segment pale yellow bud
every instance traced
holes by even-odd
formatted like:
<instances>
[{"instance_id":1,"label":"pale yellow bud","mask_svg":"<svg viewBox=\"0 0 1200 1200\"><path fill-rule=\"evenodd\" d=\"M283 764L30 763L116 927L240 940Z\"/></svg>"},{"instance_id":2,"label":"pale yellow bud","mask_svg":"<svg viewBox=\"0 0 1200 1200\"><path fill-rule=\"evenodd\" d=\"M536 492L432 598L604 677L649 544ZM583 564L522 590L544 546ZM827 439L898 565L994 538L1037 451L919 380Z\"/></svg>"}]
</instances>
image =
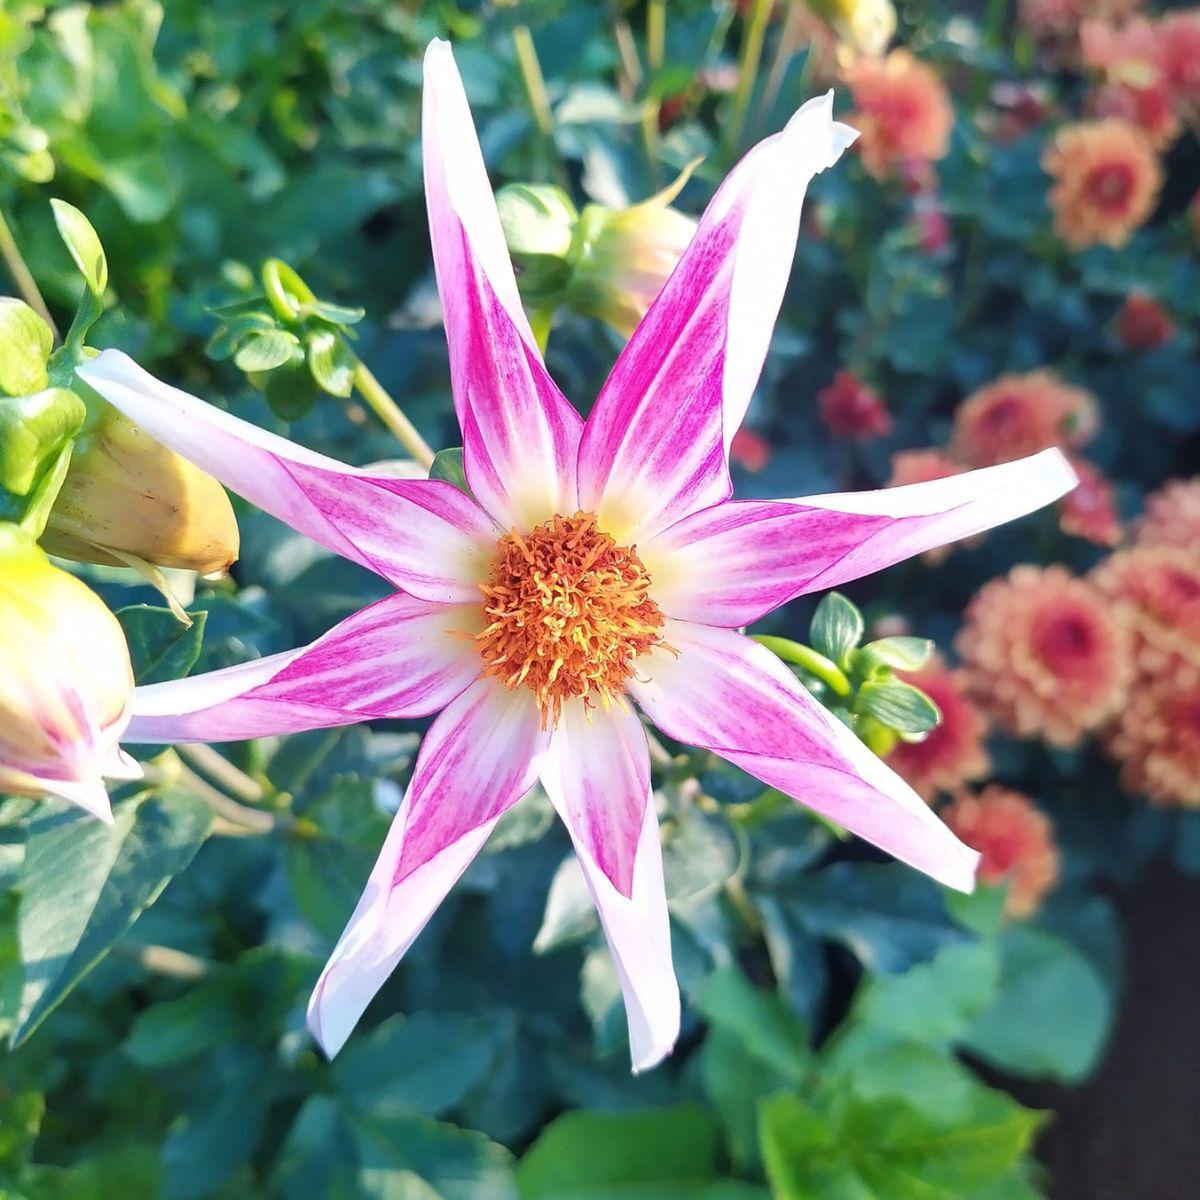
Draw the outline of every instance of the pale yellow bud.
<instances>
[{"instance_id":1,"label":"pale yellow bud","mask_svg":"<svg viewBox=\"0 0 1200 1200\"><path fill-rule=\"evenodd\" d=\"M119 750L118 742L130 719L134 682L127 646L119 623L101 600L76 578L53 566L28 535L13 525L0 525L0 791L31 796L53 795L64 797L104 820L112 819L103 778L139 778L139 765Z\"/></svg>"},{"instance_id":2,"label":"pale yellow bud","mask_svg":"<svg viewBox=\"0 0 1200 1200\"><path fill-rule=\"evenodd\" d=\"M831 26L845 49L866 55L877 56L885 52L895 33L897 17L891 0L810 0L808 6Z\"/></svg>"},{"instance_id":3,"label":"pale yellow bud","mask_svg":"<svg viewBox=\"0 0 1200 1200\"><path fill-rule=\"evenodd\" d=\"M128 555L158 566L191 569L205 575L223 575L239 554L239 531L228 496L216 480L162 445L117 410L106 405L77 442L68 473L41 540L48 552L74 560L128 566Z\"/></svg>"}]
</instances>

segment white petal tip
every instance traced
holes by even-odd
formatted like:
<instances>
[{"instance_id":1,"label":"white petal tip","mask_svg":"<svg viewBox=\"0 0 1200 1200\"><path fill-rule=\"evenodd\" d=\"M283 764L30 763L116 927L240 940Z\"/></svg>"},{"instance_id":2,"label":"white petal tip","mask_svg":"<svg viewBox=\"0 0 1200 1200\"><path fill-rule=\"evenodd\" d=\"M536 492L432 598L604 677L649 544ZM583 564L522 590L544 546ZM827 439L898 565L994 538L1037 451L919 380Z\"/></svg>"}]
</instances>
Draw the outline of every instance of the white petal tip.
<instances>
[{"instance_id":1,"label":"white petal tip","mask_svg":"<svg viewBox=\"0 0 1200 1200\"><path fill-rule=\"evenodd\" d=\"M1057 489L1055 498L1067 494L1079 484L1079 476L1061 451L1055 448L1051 448L1034 455L1030 463L1036 463L1040 469L1040 479L1049 490Z\"/></svg>"}]
</instances>

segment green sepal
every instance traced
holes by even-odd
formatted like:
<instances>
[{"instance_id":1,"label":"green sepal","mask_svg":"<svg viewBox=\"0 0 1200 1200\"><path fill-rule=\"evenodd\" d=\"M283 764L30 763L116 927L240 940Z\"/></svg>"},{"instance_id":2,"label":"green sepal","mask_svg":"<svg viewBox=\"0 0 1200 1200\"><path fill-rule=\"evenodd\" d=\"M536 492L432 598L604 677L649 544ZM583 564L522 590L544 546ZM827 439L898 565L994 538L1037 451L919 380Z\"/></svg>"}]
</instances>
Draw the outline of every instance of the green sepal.
<instances>
[{"instance_id":1,"label":"green sepal","mask_svg":"<svg viewBox=\"0 0 1200 1200\"><path fill-rule=\"evenodd\" d=\"M44 320L26 303L16 298L0 297L0 393L10 396L19 396L39 392L47 387L48 381L46 366L53 344L53 333Z\"/></svg>"},{"instance_id":2,"label":"green sepal","mask_svg":"<svg viewBox=\"0 0 1200 1200\"><path fill-rule=\"evenodd\" d=\"M429 472L429 478L447 482L467 495L471 494L466 478L463 460L463 450L460 446L439 451L435 456Z\"/></svg>"},{"instance_id":3,"label":"green sepal","mask_svg":"<svg viewBox=\"0 0 1200 1200\"><path fill-rule=\"evenodd\" d=\"M305 341L305 352L309 369L316 384L327 393L342 398L348 398L353 391L357 361L340 334L326 328L309 333Z\"/></svg>"},{"instance_id":4,"label":"green sepal","mask_svg":"<svg viewBox=\"0 0 1200 1200\"><path fill-rule=\"evenodd\" d=\"M908 636L895 636L871 642L861 647L856 655L856 665L863 675L869 675L879 667L906 672L918 671L928 664L934 649L934 644L930 639Z\"/></svg>"},{"instance_id":5,"label":"green sepal","mask_svg":"<svg viewBox=\"0 0 1200 1200\"><path fill-rule=\"evenodd\" d=\"M860 687L855 700L855 710L873 718L888 728L901 733L918 734L929 732L937 726L942 717L936 705L927 695L911 685L894 679L866 682Z\"/></svg>"},{"instance_id":6,"label":"green sepal","mask_svg":"<svg viewBox=\"0 0 1200 1200\"><path fill-rule=\"evenodd\" d=\"M810 627L809 635L812 646L820 653L844 670L849 653L860 643L865 628L862 614L854 604L839 593L831 592L824 597L816 609Z\"/></svg>"},{"instance_id":7,"label":"green sepal","mask_svg":"<svg viewBox=\"0 0 1200 1200\"><path fill-rule=\"evenodd\" d=\"M31 495L54 460L82 427L87 414L86 405L75 392L60 387L51 387L28 395L0 397L0 486L11 498L26 499Z\"/></svg>"}]
</instances>

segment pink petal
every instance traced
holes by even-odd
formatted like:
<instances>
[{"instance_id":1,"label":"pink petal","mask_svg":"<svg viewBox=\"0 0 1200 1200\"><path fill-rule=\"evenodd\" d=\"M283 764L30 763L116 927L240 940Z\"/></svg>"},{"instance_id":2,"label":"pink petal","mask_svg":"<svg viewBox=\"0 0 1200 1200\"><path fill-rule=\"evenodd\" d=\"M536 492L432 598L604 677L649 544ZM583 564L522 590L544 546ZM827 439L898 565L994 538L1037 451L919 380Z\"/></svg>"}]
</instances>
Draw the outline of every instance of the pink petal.
<instances>
[{"instance_id":1,"label":"pink petal","mask_svg":"<svg viewBox=\"0 0 1200 1200\"><path fill-rule=\"evenodd\" d=\"M170 742L240 740L347 724L375 718L424 716L445 706L466 689L479 673L480 659L470 635L482 627L482 611L479 605L444 606L396 593L351 616L308 647L187 679L140 687L134 694L134 716L125 741Z\"/></svg>"},{"instance_id":2,"label":"pink petal","mask_svg":"<svg viewBox=\"0 0 1200 1200\"><path fill-rule=\"evenodd\" d=\"M120 352L109 350L77 371L86 382L150 434L258 506L334 552L379 573L395 585L425 599L445 603L474 600L495 544L496 530L489 518L461 492L445 482L376 477L339 463L254 426L155 379Z\"/></svg>"},{"instance_id":3,"label":"pink petal","mask_svg":"<svg viewBox=\"0 0 1200 1200\"><path fill-rule=\"evenodd\" d=\"M652 801L645 799L636 851L631 891L628 897L615 888L608 874L594 859L589 840L590 828L576 821L577 812L546 788L568 828L616 967L626 1008L633 1071L638 1072L655 1066L672 1050L680 1030L680 997L673 965L658 821Z\"/></svg>"},{"instance_id":4,"label":"pink petal","mask_svg":"<svg viewBox=\"0 0 1200 1200\"><path fill-rule=\"evenodd\" d=\"M734 632L670 619L664 630L665 641L678 651L678 659L662 649L638 661L639 680L630 690L651 720L673 739L716 752L744 770L948 886L972 891L978 855L958 840L905 782L866 748L852 731L815 701L776 657L758 644Z\"/></svg>"},{"instance_id":5,"label":"pink petal","mask_svg":"<svg viewBox=\"0 0 1200 1200\"><path fill-rule=\"evenodd\" d=\"M754 147L729 175L710 204L687 251L615 365L588 420L579 454L580 507L597 512L608 531L622 540L648 537L689 513L720 502L730 495L727 448L746 410L762 366L790 272L804 194L812 176L832 165L857 135L832 121L832 92L803 106L783 131Z\"/></svg>"},{"instance_id":6,"label":"pink petal","mask_svg":"<svg viewBox=\"0 0 1200 1200\"><path fill-rule=\"evenodd\" d=\"M665 613L680 619L731 628L747 625L794 597L840 585L923 552L1021 517L1059 498L1074 486L1076 477L1061 452L1051 449L1018 461L937 480L888 489L776 501L729 502L686 517L639 550L652 579L654 598Z\"/></svg>"},{"instance_id":7,"label":"pink petal","mask_svg":"<svg viewBox=\"0 0 1200 1200\"><path fill-rule=\"evenodd\" d=\"M500 815L528 791L537 778L548 737L540 728L540 715L529 691L508 691L491 679L477 681L445 709L432 726L421 748L410 786L360 901L321 976L309 1004L308 1024L326 1053L332 1057L344 1043L372 997L398 963L438 905L482 847Z\"/></svg>"},{"instance_id":8,"label":"pink petal","mask_svg":"<svg viewBox=\"0 0 1200 1200\"><path fill-rule=\"evenodd\" d=\"M423 128L425 187L436 271L445 319L455 404L463 434L465 472L474 495L502 526L527 530L555 514L576 512L575 462L583 422L550 379L525 316L464 89L448 42L433 40L426 53Z\"/></svg>"},{"instance_id":9,"label":"pink petal","mask_svg":"<svg viewBox=\"0 0 1200 1200\"><path fill-rule=\"evenodd\" d=\"M597 707L588 711L579 699L566 705L552 736L542 778L546 791L605 876L621 895L629 897L633 886L635 858L650 782L649 754L645 732L635 713L615 707L606 712Z\"/></svg>"}]
</instances>

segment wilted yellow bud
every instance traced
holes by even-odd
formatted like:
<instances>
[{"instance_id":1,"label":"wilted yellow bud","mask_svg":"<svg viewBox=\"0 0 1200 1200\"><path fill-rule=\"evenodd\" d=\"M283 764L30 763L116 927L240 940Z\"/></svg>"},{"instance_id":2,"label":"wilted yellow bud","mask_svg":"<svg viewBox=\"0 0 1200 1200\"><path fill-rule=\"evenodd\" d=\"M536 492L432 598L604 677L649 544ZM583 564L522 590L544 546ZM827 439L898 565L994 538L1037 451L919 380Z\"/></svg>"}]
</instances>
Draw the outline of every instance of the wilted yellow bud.
<instances>
[{"instance_id":1,"label":"wilted yellow bud","mask_svg":"<svg viewBox=\"0 0 1200 1200\"><path fill-rule=\"evenodd\" d=\"M111 565L129 565L127 555L161 567L189 568L205 575L224 574L239 555L239 531L228 496L217 481L149 436L145 431L111 406L93 400L98 416L91 419L76 444L68 474L53 508L41 543L49 553L76 560Z\"/></svg>"},{"instance_id":2,"label":"wilted yellow bud","mask_svg":"<svg viewBox=\"0 0 1200 1200\"><path fill-rule=\"evenodd\" d=\"M579 230L579 254L566 294L568 304L577 311L597 317L628 338L661 290L695 233L697 222L669 206L669 200L662 194L625 210L616 210L589 204L581 214Z\"/></svg>"},{"instance_id":3,"label":"wilted yellow bud","mask_svg":"<svg viewBox=\"0 0 1200 1200\"><path fill-rule=\"evenodd\" d=\"M118 741L129 721L134 683L127 646L119 623L101 600L77 579L51 564L29 535L14 525L0 525L0 792L62 796L106 821L112 818L103 778L129 779L141 776L137 763L119 750Z\"/></svg>"}]
</instances>

